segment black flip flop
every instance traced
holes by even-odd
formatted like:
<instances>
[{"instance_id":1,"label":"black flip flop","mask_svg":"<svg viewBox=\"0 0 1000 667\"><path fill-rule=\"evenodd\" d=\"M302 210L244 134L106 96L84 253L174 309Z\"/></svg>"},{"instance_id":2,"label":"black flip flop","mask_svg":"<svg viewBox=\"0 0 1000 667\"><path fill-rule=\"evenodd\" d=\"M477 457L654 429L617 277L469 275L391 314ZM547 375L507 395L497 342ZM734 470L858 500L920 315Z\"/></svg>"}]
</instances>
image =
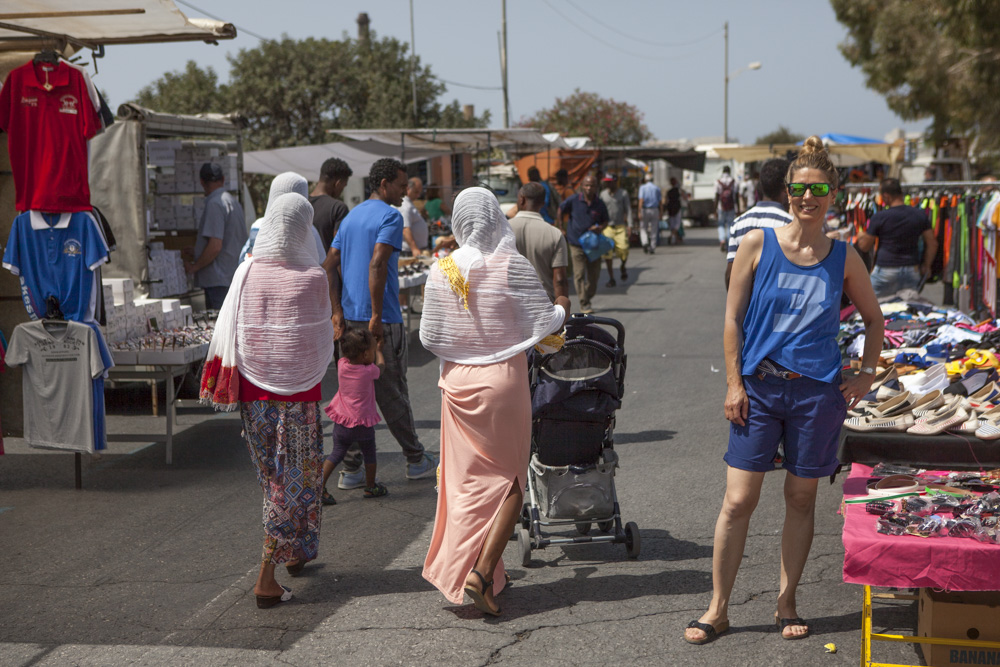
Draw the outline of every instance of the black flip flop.
<instances>
[{"instance_id":1,"label":"black flip flop","mask_svg":"<svg viewBox=\"0 0 1000 667\"><path fill-rule=\"evenodd\" d=\"M810 634L810 630L807 622L800 618L783 618L779 619L776 615L775 620L779 633L784 640L797 640L807 638ZM803 626L807 628L806 634L787 636L782 633L787 626Z\"/></svg>"},{"instance_id":2,"label":"black flip flop","mask_svg":"<svg viewBox=\"0 0 1000 667\"><path fill-rule=\"evenodd\" d=\"M684 637L685 641L691 644L702 645L713 641L721 635L729 630L729 622L727 621L720 623L718 628L706 623L702 623L696 620L692 620L686 628L691 628L698 629L705 633L706 637L700 640L693 640L688 638L686 633Z\"/></svg>"},{"instance_id":3,"label":"black flip flop","mask_svg":"<svg viewBox=\"0 0 1000 667\"><path fill-rule=\"evenodd\" d=\"M279 596L267 596L255 595L256 600L256 604L259 609L266 609L271 608L283 602L287 602L293 598L291 589L282 585L281 587L284 592Z\"/></svg>"},{"instance_id":4,"label":"black flip flop","mask_svg":"<svg viewBox=\"0 0 1000 667\"><path fill-rule=\"evenodd\" d=\"M487 581L481 573L474 569L471 572L479 578L482 586L481 590L469 584L465 584L464 591L472 600L476 609L486 614L494 616L500 616L501 612L501 608L494 609L490 607L485 597L485 593L488 589L493 584L492 580Z\"/></svg>"}]
</instances>

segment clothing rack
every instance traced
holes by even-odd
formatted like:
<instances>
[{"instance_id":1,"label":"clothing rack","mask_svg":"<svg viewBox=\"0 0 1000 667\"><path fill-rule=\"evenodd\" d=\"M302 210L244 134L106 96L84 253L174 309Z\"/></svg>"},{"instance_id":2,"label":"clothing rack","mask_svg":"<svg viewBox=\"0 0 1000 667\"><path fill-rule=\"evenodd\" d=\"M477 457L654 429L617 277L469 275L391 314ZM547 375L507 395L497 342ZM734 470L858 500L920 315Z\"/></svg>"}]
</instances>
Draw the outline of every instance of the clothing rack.
<instances>
[{"instance_id":1,"label":"clothing rack","mask_svg":"<svg viewBox=\"0 0 1000 667\"><path fill-rule=\"evenodd\" d=\"M932 182L914 183L900 183L901 188L905 190L907 189L940 190L950 188L967 188L1000 187L1000 182L978 181L930 181ZM861 183L846 183L843 187L848 190L865 189L878 189L882 183L876 182L865 182Z\"/></svg>"}]
</instances>

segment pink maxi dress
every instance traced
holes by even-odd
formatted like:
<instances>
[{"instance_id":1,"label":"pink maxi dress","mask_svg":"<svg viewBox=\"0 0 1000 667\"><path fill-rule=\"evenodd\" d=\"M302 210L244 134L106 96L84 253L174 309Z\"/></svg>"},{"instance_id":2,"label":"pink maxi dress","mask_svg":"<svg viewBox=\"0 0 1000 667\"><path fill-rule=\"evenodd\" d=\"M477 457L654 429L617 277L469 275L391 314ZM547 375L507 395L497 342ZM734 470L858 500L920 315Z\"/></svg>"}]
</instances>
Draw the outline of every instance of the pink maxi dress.
<instances>
[{"instance_id":1,"label":"pink maxi dress","mask_svg":"<svg viewBox=\"0 0 1000 667\"><path fill-rule=\"evenodd\" d=\"M423 577L441 591L451 603L462 604L464 596L463 589L501 505L515 482L524 490L530 452L531 410L526 354L517 354L505 361L483 366L444 363L439 383L442 392L440 478L436 519L430 546L423 569ZM505 568L501 557L492 575L494 596L505 587Z\"/></svg>"}]
</instances>

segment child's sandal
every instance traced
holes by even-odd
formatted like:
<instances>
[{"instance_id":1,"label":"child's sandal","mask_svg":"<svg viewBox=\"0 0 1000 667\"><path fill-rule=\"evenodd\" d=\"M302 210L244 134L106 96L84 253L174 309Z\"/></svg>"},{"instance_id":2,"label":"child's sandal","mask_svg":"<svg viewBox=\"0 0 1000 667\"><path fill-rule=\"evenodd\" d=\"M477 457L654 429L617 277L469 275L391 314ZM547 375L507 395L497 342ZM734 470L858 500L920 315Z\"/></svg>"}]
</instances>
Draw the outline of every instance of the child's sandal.
<instances>
[{"instance_id":1,"label":"child's sandal","mask_svg":"<svg viewBox=\"0 0 1000 667\"><path fill-rule=\"evenodd\" d=\"M366 487L364 490L364 498L376 498L385 496L389 494L387 487L383 484L377 482L374 487Z\"/></svg>"}]
</instances>

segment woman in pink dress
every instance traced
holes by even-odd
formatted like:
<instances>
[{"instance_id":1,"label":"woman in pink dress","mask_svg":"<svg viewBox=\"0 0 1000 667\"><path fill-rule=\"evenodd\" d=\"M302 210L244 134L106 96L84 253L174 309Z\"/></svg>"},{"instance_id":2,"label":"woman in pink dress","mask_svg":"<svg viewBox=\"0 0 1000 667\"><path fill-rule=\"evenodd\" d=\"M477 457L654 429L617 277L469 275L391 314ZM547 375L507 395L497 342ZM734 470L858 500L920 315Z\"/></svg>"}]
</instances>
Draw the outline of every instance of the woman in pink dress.
<instances>
[{"instance_id":1,"label":"woman in pink dress","mask_svg":"<svg viewBox=\"0 0 1000 667\"><path fill-rule=\"evenodd\" d=\"M453 603L460 604L467 593L480 611L496 616L501 612L493 597L505 587L506 577L501 555L521 511L530 446L531 412L526 351L547 335L561 330L569 311L569 300L559 296L553 306L531 264L516 251L514 235L492 192L478 187L462 191L455 200L452 227L460 248L434 266L427 281L420 333L422 344L440 358L442 400L440 481L435 526L422 575Z\"/></svg>"}]
</instances>

